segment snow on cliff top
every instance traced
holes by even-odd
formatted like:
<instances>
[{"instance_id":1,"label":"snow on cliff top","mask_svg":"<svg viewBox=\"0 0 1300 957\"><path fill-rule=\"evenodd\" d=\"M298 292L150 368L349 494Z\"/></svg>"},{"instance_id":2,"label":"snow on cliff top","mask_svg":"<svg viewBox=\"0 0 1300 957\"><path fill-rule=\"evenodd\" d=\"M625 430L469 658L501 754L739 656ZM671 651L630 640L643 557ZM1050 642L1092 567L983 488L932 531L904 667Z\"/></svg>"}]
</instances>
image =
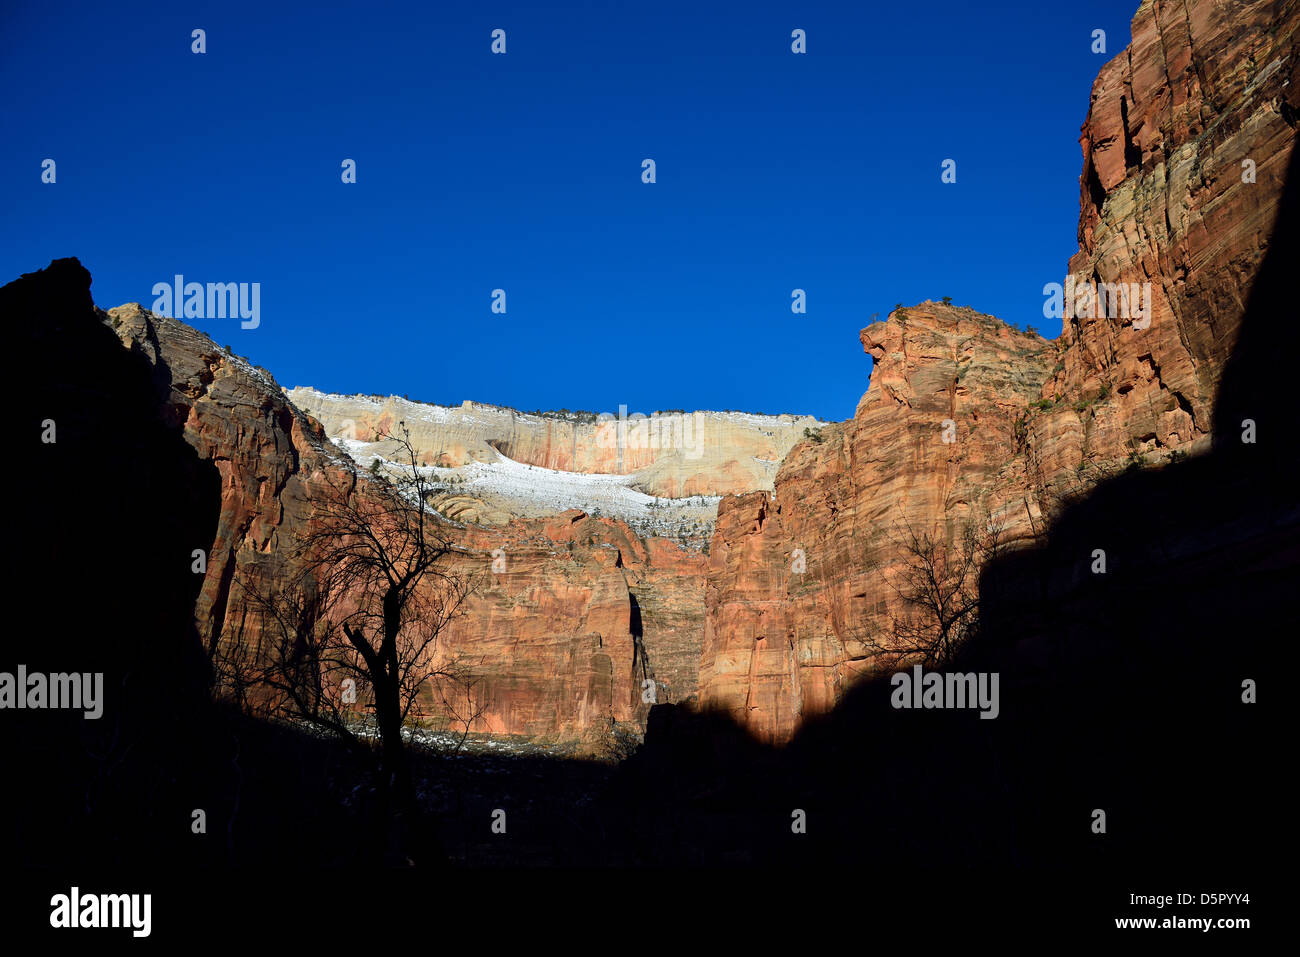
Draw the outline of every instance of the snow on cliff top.
<instances>
[{"instance_id":1,"label":"snow on cliff top","mask_svg":"<svg viewBox=\"0 0 1300 957\"><path fill-rule=\"evenodd\" d=\"M437 486L447 482L449 491L482 499L525 518L548 517L576 507L590 515L621 519L641 534L676 536L685 531L706 537L712 527L721 496L694 496L678 500L652 496L630 487L638 478L634 475L577 473L527 465L497 453L494 462L474 462L458 467L421 467L419 471ZM377 459L385 468L400 469L401 465L376 454L377 444L339 437L333 440L360 465L368 468Z\"/></svg>"},{"instance_id":2,"label":"snow on cliff top","mask_svg":"<svg viewBox=\"0 0 1300 957\"><path fill-rule=\"evenodd\" d=\"M455 422L479 414L503 414L527 421L540 422L552 419L574 422L589 421L582 417L593 413L561 412L531 413L495 405L468 400L457 406L446 406L393 396L382 397L364 394L348 395L324 392L309 386L297 386L287 390L291 396L296 393L327 401L345 401L378 411L390 402L415 411L408 413L415 419L439 423ZM697 414L752 426L759 429L792 424L806 420L817 426L829 424L810 415L793 413L769 414L734 411L699 410L695 412L657 411L649 414L627 409L628 418L640 415L647 417ZM616 411L597 414L610 418L618 418Z\"/></svg>"}]
</instances>

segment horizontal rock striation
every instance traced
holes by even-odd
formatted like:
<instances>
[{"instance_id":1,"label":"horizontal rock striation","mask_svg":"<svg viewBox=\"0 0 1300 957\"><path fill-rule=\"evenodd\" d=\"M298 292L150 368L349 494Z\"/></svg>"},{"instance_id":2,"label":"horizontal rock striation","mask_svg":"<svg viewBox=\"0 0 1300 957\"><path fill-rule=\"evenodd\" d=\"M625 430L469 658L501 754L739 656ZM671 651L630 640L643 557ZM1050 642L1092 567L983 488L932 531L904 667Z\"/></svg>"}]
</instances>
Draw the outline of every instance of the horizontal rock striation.
<instances>
[{"instance_id":1,"label":"horizontal rock striation","mask_svg":"<svg viewBox=\"0 0 1300 957\"><path fill-rule=\"evenodd\" d=\"M322 422L330 435L369 443L404 420L426 465L460 466L470 462L495 462L499 453L517 462L561 471L635 476L634 485L649 494L672 498L733 493L771 487L778 463L807 428L822 424L810 416L782 415L776 416L721 412L658 413L648 416L608 414L602 418L582 413L536 415L468 401L457 407L443 407L392 397L341 396L301 387L289 391L290 400Z\"/></svg>"}]
</instances>

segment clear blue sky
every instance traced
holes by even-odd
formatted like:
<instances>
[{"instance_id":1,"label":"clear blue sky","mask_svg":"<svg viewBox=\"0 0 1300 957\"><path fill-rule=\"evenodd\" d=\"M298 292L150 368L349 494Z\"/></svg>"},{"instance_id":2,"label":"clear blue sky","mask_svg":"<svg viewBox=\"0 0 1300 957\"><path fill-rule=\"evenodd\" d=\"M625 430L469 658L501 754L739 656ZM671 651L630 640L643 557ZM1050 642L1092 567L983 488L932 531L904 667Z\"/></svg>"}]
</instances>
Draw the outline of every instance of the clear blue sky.
<instances>
[{"instance_id":1,"label":"clear blue sky","mask_svg":"<svg viewBox=\"0 0 1300 957\"><path fill-rule=\"evenodd\" d=\"M281 383L456 403L465 398L525 408L650 411L667 408L810 412L831 420L850 417L870 373L856 336L873 314L941 295L1054 336L1060 327L1041 317L1043 283L1061 280L1076 243L1080 129L1096 71L1126 46L1137 0L887 3L442 3L247 3L61 4L8 0L0 6L1 282L74 254L92 271L97 304L152 303L152 285L182 272L189 281L261 282L261 326L253 331L219 318L194 323L273 373ZM807 290L807 315L790 313L791 289ZM507 55L490 53L492 29L507 30ZM808 54L790 52L792 29L807 31ZM490 313L492 289L506 289L507 314ZM342 159L357 160L357 184L340 182ZM190 53L193 28L207 30L207 53ZM957 160L957 184L940 183L943 159ZM1090 52L1092 30L1107 31L1107 53ZM641 161L657 161L657 183L641 183ZM57 183L41 183L43 159L57 161Z\"/></svg>"}]
</instances>

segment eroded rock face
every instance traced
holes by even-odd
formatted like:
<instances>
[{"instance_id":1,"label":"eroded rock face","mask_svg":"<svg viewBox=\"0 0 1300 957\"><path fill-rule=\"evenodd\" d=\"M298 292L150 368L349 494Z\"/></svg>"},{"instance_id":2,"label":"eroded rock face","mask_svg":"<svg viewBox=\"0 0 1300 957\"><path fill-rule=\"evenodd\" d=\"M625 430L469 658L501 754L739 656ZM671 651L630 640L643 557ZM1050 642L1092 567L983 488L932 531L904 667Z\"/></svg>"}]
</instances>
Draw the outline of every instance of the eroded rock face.
<instances>
[{"instance_id":1,"label":"eroded rock face","mask_svg":"<svg viewBox=\"0 0 1300 957\"><path fill-rule=\"evenodd\" d=\"M886 582L901 553L881 532L903 521L953 539L965 523L993 521L1011 545L1033 539L1070 499L1128 466L1152 465L1208 451L1224 365L1235 346L1251 288L1274 228L1295 136L1297 4L1266 0L1229 4L1145 2L1134 17L1132 46L1101 70L1081 139L1084 155L1078 252L1068 264L1073 283L1151 283L1149 311L1067 317L1062 338L1051 344L991 320L926 302L862 331L862 343L876 361L869 387L852 421L822 430L822 442L796 445L777 474L775 493L727 498L721 504L710 560L700 703L731 713L760 738L785 741L807 715L829 708L868 663L862 644L897 609L899 597ZM955 442L940 441L943 419L955 426ZM1242 181L1247 158L1253 162L1253 182Z\"/></svg>"},{"instance_id":2,"label":"eroded rock face","mask_svg":"<svg viewBox=\"0 0 1300 957\"><path fill-rule=\"evenodd\" d=\"M550 520L514 521L502 530L465 527L458 538L469 551L462 561L466 575L477 575L479 587L467 604L465 615L453 623L442 649L444 657L462 656L482 683L476 693L485 711L471 731L572 736L609 719L643 726L652 703L680 700L695 689L703 615L702 554L661 539L642 540L622 522L594 518L574 509Z\"/></svg>"},{"instance_id":3,"label":"eroded rock face","mask_svg":"<svg viewBox=\"0 0 1300 957\"><path fill-rule=\"evenodd\" d=\"M1150 303L1141 316L1065 318L1059 368L1044 390L1045 398L1063 397L1066 404L1094 400L1086 417L1064 409L1042 418L1034 441L1039 478L1048 485L1131 453L1156 461L1176 450L1195 454L1208 444L1224 364L1236 345L1255 273L1268 247L1295 137L1300 84L1297 80L1297 4L1275 1L1147 3L1133 17L1131 46L1104 67L1095 82L1080 140L1083 152L1078 252L1069 262L1069 274L1077 283L1150 284Z\"/></svg>"}]
</instances>

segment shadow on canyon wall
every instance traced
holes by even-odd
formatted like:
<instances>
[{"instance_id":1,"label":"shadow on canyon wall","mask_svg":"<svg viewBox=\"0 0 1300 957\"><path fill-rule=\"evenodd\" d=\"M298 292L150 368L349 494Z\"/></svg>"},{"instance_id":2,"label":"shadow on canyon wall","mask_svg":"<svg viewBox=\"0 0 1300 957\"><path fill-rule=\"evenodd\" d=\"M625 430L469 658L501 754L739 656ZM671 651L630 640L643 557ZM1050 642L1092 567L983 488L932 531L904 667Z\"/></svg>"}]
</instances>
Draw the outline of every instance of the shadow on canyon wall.
<instances>
[{"instance_id":1,"label":"shadow on canyon wall","mask_svg":"<svg viewBox=\"0 0 1300 957\"><path fill-rule=\"evenodd\" d=\"M1068 507L1034 548L1017 552L987 567L981 577L981 629L951 670L1000 673L1000 715L984 721L974 711L894 710L888 679L854 687L829 715L806 722L787 749L763 749L726 718L656 709L643 750L622 769L611 800L636 810L624 839L646 863L728 861L860 865L878 857L898 866L1101 868L1121 872L1240 873L1270 847L1279 751L1264 705L1243 703L1243 681L1255 681L1264 702L1289 693L1284 665L1300 620L1293 594L1300 568L1300 515L1288 397L1297 350L1292 272L1300 257L1300 149L1292 157L1278 224L1250 295L1241 334L1223 376L1210 453L1162 468L1132 470L1102 484ZM793 810L806 812L807 833L792 833ZM1105 551L1106 573L1093 573L1097 549ZM1255 422L1255 443L1242 441L1246 419ZM1096 810L1105 812L1105 834L1093 832Z\"/></svg>"},{"instance_id":2,"label":"shadow on canyon wall","mask_svg":"<svg viewBox=\"0 0 1300 957\"><path fill-rule=\"evenodd\" d=\"M25 456L14 464L26 491L11 501L11 613L0 652L0 673L104 674L102 717L86 721L83 710L6 710L2 713L9 777L2 795L5 859L20 866L62 869L241 863L330 864L375 858L384 832L363 794L347 803L336 799L346 781L361 781L364 770L333 744L247 718L210 700L211 673L193 612L204 576L192 571L194 549L207 549L217 536L222 483L215 463L199 459L166 401L171 375L165 363L123 348L108 319L93 306L90 275L76 259L63 259L0 288L0 314L10 320L14 360L22 365L28 387L15 391ZM195 811L203 812L203 833L195 833Z\"/></svg>"},{"instance_id":3,"label":"shadow on canyon wall","mask_svg":"<svg viewBox=\"0 0 1300 957\"><path fill-rule=\"evenodd\" d=\"M1289 273L1299 261L1298 150L1293 156L1277 230L1252 290L1242 334L1225 372L1209 455L1113 478L1070 506L1035 548L1010 555L984 571L982 628L955 668L999 673L999 717L982 721L974 711L894 710L887 679L858 685L829 714L810 720L784 749L760 744L727 717L663 704L652 709L645 745L617 768L588 762L519 757L420 758L428 846L446 847L454 862L475 865L848 865L867 873L885 867L1187 869L1228 875L1254 863L1273 838L1268 824L1279 762L1264 705L1242 703L1242 682L1253 678L1264 702L1281 694L1283 646L1300 631L1293 594L1300 557L1287 376L1297 356ZM19 422L30 437L53 418L59 441L31 444L18 468L35 501L15 500L18 621L10 626L0 670L103 672L117 678L99 722L61 711L5 713L13 741L5 845L19 865L46 867L122 864L337 866L377 861L384 846L361 770L340 747L209 704L207 664L191 616L201 577L190 572L191 550L212 541L219 507L220 477L161 415L159 368L124 350L92 308L88 273L71 259L0 289L0 309L18 333L18 354L39 385L19 396ZM506 835L490 831L497 807L510 816ZM1241 442L1241 420L1256 421L1257 443ZM206 811L207 835L192 834L193 810ZM1106 551L1106 574L1091 572L1096 548ZM1106 833L1093 833L1096 810L1105 811ZM792 829L796 809L806 816L806 834Z\"/></svg>"},{"instance_id":4,"label":"shadow on canyon wall","mask_svg":"<svg viewBox=\"0 0 1300 957\"><path fill-rule=\"evenodd\" d=\"M644 749L622 768L608 799L625 822L623 847L645 863L745 862L859 866L878 859L902 868L931 866L1066 868L1122 872L1240 873L1270 847L1279 750L1264 704L1243 703L1243 681L1257 682L1263 702L1289 693L1284 665L1300 620L1293 594L1300 568L1300 516L1288 396L1298 355L1292 274L1300 256L1300 149L1292 157L1276 230L1250 295L1240 337L1224 370L1210 453L1158 469L1136 469L1105 482L1068 507L1034 548L1014 553L987 567L981 577L981 628L952 669L1000 674L1000 715L984 721L974 711L893 709L886 678L857 685L830 714L806 722L786 749L764 749L726 717L655 709ZM791 829L795 809L806 814L806 834ZM1106 573L1093 573L1096 549L1105 551ZM1255 422L1255 443L1242 441L1246 419ZM1105 834L1094 833L1095 811L1105 811Z\"/></svg>"}]
</instances>

